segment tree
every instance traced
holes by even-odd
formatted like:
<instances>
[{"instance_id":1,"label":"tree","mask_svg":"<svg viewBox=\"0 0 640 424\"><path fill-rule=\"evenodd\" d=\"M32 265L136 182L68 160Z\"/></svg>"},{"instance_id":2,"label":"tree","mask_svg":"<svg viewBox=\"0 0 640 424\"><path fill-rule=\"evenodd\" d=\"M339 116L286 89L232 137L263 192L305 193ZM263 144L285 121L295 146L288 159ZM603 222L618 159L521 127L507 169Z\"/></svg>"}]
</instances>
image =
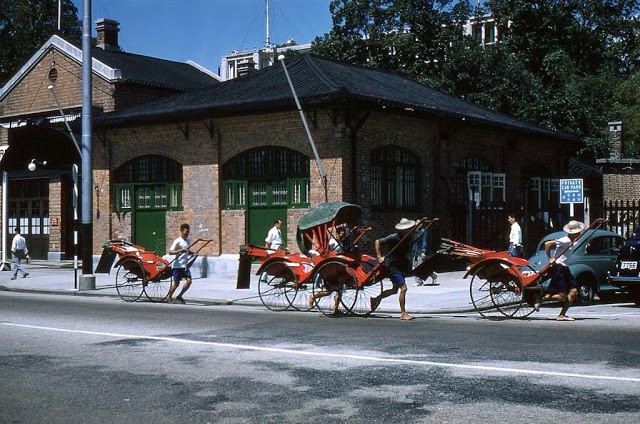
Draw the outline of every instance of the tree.
<instances>
[{"instance_id":1,"label":"tree","mask_svg":"<svg viewBox=\"0 0 640 424\"><path fill-rule=\"evenodd\" d=\"M314 53L331 58L384 69L399 70L414 78L427 82L437 86L442 84L440 66L445 60L449 46L463 38L460 25L465 19L471 9L467 1L436 0L432 1L408 0L331 0L330 9L333 16L333 27L330 32L314 40Z\"/></svg>"},{"instance_id":2,"label":"tree","mask_svg":"<svg viewBox=\"0 0 640 424\"><path fill-rule=\"evenodd\" d=\"M597 157L603 153L603 147L606 143L606 136L603 130L610 119L618 113L620 100L629 106L640 101L620 95L620 88L630 76L637 71L640 60L638 45L638 17L640 6L636 0L489 0L485 3L496 19L505 37L500 47L520 58L528 74L539 80L537 100L520 110L514 110L515 115L547 127L585 137L589 146L581 153L587 157Z\"/></svg>"},{"instance_id":3,"label":"tree","mask_svg":"<svg viewBox=\"0 0 640 424\"><path fill-rule=\"evenodd\" d=\"M0 52L0 86L4 85L15 73L34 53L40 47L54 34L57 33L58 5L58 0L0 0ZM64 36L73 41L80 41L82 33L82 23L78 16L78 10L71 0L62 0L62 9L61 30L58 34Z\"/></svg>"}]
</instances>

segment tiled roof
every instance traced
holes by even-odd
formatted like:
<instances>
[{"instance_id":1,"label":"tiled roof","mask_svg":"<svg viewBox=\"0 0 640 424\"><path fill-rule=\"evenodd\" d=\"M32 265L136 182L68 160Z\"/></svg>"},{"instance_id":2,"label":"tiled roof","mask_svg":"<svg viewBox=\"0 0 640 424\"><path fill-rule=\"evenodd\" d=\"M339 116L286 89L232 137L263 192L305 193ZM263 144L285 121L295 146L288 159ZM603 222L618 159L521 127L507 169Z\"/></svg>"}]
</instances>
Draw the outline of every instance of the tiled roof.
<instances>
[{"instance_id":1,"label":"tiled roof","mask_svg":"<svg viewBox=\"0 0 640 424\"><path fill-rule=\"evenodd\" d=\"M131 83L182 91L187 91L202 88L219 82L219 77L213 73L193 63L183 63L118 51L111 51L98 48L92 48L92 71L112 83ZM15 87L28 72L40 62L50 49L55 49L81 64L83 56L81 47L57 35L53 35L18 71L4 86L0 87L0 101Z\"/></svg>"},{"instance_id":2,"label":"tiled roof","mask_svg":"<svg viewBox=\"0 0 640 424\"><path fill-rule=\"evenodd\" d=\"M98 48L92 48L92 57L112 68L120 70L121 78L118 82L127 82L183 90L190 90L202 88L219 82L213 76L188 63L176 62L158 58L123 52L105 50Z\"/></svg>"},{"instance_id":3,"label":"tiled roof","mask_svg":"<svg viewBox=\"0 0 640 424\"><path fill-rule=\"evenodd\" d=\"M398 73L348 64L307 54L302 54L286 61L286 65L303 107L355 100L376 105L381 108L427 113L526 132L541 134L578 141L577 137L549 130L485 108L425 86ZM248 112L296 107L281 63L244 77L235 79L209 87L121 111L105 114L96 119L96 125L103 125L205 118L214 114Z\"/></svg>"}]
</instances>

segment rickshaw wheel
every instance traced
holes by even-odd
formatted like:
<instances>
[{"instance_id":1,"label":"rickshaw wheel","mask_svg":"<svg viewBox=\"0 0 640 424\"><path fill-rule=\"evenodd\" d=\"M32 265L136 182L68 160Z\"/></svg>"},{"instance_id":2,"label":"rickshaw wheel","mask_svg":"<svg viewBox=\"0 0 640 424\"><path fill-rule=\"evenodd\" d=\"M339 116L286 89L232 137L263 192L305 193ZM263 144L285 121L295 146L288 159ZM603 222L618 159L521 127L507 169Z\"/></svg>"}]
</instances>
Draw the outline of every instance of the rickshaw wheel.
<instances>
[{"instance_id":1,"label":"rickshaw wheel","mask_svg":"<svg viewBox=\"0 0 640 424\"><path fill-rule=\"evenodd\" d=\"M335 316L334 309L338 314L350 312L344 301L345 289L346 284L350 279L351 274L345 272L347 267L342 262L334 261L328 261L316 268L312 277L312 292L314 299L314 306L323 314L327 316Z\"/></svg>"},{"instance_id":2,"label":"rickshaw wheel","mask_svg":"<svg viewBox=\"0 0 640 424\"><path fill-rule=\"evenodd\" d=\"M494 283L492 291L490 291L493 303L501 314L507 317L519 317L521 308L526 305L523 301L523 295L522 286L518 278L511 276L513 277L501 281L498 283Z\"/></svg>"},{"instance_id":3,"label":"rickshaw wheel","mask_svg":"<svg viewBox=\"0 0 640 424\"><path fill-rule=\"evenodd\" d=\"M285 263L281 261L277 261L267 265L259 277L258 292L260 298L264 306L273 311L283 311L289 308L290 304L286 294L286 291L293 286L295 282L293 273Z\"/></svg>"},{"instance_id":4,"label":"rickshaw wheel","mask_svg":"<svg viewBox=\"0 0 640 424\"><path fill-rule=\"evenodd\" d=\"M309 304L309 298L312 293L311 290L311 282L296 283L293 271L290 268L292 283L285 288L285 295L291 307L292 308L299 311L308 311L313 308Z\"/></svg>"},{"instance_id":5,"label":"rickshaw wheel","mask_svg":"<svg viewBox=\"0 0 640 424\"><path fill-rule=\"evenodd\" d=\"M152 280L147 281L144 287L144 291L146 296L150 301L155 302L161 302L165 300L168 294L173 278L171 277L167 279L161 279L157 278Z\"/></svg>"},{"instance_id":6,"label":"rickshaw wheel","mask_svg":"<svg viewBox=\"0 0 640 424\"><path fill-rule=\"evenodd\" d=\"M491 296L491 289L492 283L488 280L482 277L483 266L478 269L474 270L470 283L470 297L475 310L482 316L492 318L501 316L500 312L496 309Z\"/></svg>"},{"instance_id":7,"label":"rickshaw wheel","mask_svg":"<svg viewBox=\"0 0 640 424\"><path fill-rule=\"evenodd\" d=\"M116 289L119 295L124 301L131 302L135 301L140 298L144 291L145 275L142 265L137 259L129 258L121 262L116 274Z\"/></svg>"},{"instance_id":8,"label":"rickshaw wheel","mask_svg":"<svg viewBox=\"0 0 640 424\"><path fill-rule=\"evenodd\" d=\"M533 308L524 301L524 290L520 279L506 268L496 271L496 266L503 266L500 264L492 263L480 267L474 271L470 286L470 296L475 309L481 316L492 318L501 317L511 317L522 318L528 316L533 312ZM491 276L485 279L486 274ZM532 271L531 267L527 267Z\"/></svg>"},{"instance_id":9,"label":"rickshaw wheel","mask_svg":"<svg viewBox=\"0 0 640 424\"><path fill-rule=\"evenodd\" d=\"M359 287L357 282L354 277L354 284L345 286L345 290L342 300L350 314L357 316L368 316L373 312L371 309L371 298L379 296L383 290L383 279L377 280L373 276L368 280L361 285Z\"/></svg>"},{"instance_id":10,"label":"rickshaw wheel","mask_svg":"<svg viewBox=\"0 0 640 424\"><path fill-rule=\"evenodd\" d=\"M531 285L525 288L519 278L515 278L518 288L517 294L520 300L519 302L519 306L510 311L510 317L517 318L526 318L534 312L533 304L534 305L536 301L536 290ZM519 267L519 272L524 274L528 273L537 273L530 265Z\"/></svg>"}]
</instances>

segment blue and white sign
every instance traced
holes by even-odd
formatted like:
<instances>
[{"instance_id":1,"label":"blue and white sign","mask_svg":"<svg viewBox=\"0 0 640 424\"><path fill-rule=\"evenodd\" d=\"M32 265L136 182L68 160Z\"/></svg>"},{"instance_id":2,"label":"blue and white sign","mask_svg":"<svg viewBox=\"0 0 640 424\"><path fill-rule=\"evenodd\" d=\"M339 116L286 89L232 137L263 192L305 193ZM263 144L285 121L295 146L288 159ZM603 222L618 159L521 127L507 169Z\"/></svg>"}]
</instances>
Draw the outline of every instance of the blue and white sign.
<instances>
[{"instance_id":1,"label":"blue and white sign","mask_svg":"<svg viewBox=\"0 0 640 424\"><path fill-rule=\"evenodd\" d=\"M559 191L560 193L560 204L584 203L583 188L583 179L560 179Z\"/></svg>"}]
</instances>

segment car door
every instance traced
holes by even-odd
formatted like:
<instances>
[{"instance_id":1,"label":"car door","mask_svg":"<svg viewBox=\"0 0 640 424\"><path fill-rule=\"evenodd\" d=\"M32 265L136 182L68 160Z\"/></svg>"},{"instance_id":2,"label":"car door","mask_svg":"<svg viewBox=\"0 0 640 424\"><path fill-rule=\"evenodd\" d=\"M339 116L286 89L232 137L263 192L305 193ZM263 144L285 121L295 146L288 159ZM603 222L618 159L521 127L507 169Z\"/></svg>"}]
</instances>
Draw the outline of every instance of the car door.
<instances>
[{"instance_id":1,"label":"car door","mask_svg":"<svg viewBox=\"0 0 640 424\"><path fill-rule=\"evenodd\" d=\"M597 282L596 293L605 290L613 290L616 288L609 285L607 281L607 272L615 266L617 255L616 247L619 248L619 237L608 235L603 235L592 238L585 249L584 258L584 264L589 266L593 271L596 277Z\"/></svg>"}]
</instances>

